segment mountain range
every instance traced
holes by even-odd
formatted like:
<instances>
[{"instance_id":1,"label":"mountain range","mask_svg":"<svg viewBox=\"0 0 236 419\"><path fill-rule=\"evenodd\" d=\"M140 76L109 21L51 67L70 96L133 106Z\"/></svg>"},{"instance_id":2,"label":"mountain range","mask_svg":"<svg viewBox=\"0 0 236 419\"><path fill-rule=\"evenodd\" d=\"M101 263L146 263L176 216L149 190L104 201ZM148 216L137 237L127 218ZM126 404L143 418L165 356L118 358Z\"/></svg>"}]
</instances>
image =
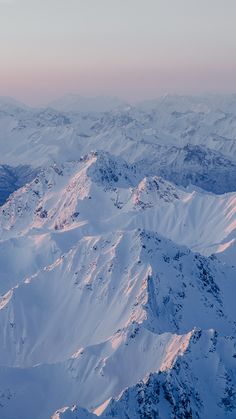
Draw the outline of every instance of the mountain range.
<instances>
[{"instance_id":1,"label":"mountain range","mask_svg":"<svg viewBox=\"0 0 236 419\"><path fill-rule=\"evenodd\" d=\"M44 107L32 108L8 98L0 98L0 260L1 264L0 301L0 418L5 419L81 419L86 418L155 419L233 419L236 415L236 315L235 302L236 280L236 95L195 97L166 95L156 100L130 104L115 98L83 98L68 94Z\"/></svg>"}]
</instances>

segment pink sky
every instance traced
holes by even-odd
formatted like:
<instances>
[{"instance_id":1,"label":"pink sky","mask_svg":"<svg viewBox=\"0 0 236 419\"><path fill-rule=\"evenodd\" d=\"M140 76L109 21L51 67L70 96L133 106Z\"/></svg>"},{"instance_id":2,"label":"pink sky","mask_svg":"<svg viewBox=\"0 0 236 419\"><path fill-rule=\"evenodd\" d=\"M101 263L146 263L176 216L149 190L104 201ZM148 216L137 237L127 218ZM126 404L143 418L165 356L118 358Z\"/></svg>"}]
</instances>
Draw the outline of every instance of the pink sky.
<instances>
[{"instance_id":1,"label":"pink sky","mask_svg":"<svg viewBox=\"0 0 236 419\"><path fill-rule=\"evenodd\" d=\"M86 0L47 0L0 0L0 95L12 96L30 103L41 103L69 92L85 95L116 95L129 100L152 98L164 92L187 93L219 92L236 93L236 1L210 0L206 1L182 0L175 2L171 0Z\"/></svg>"}]
</instances>

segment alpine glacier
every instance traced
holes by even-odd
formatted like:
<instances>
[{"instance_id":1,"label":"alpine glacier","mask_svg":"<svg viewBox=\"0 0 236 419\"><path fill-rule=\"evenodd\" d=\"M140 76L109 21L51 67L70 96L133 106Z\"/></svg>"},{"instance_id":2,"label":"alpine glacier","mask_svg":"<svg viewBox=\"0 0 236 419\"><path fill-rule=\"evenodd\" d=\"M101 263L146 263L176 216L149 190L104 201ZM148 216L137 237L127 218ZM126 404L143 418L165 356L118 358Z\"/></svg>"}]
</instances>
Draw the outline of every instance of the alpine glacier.
<instances>
[{"instance_id":1,"label":"alpine glacier","mask_svg":"<svg viewBox=\"0 0 236 419\"><path fill-rule=\"evenodd\" d=\"M171 419L232 419L236 417L236 193L236 95L192 97L166 95L156 100L131 105L114 98L85 98L69 95L41 108L31 108L9 98L0 98L0 259L1 263L0 302L0 419L81 419L86 418Z\"/></svg>"}]
</instances>

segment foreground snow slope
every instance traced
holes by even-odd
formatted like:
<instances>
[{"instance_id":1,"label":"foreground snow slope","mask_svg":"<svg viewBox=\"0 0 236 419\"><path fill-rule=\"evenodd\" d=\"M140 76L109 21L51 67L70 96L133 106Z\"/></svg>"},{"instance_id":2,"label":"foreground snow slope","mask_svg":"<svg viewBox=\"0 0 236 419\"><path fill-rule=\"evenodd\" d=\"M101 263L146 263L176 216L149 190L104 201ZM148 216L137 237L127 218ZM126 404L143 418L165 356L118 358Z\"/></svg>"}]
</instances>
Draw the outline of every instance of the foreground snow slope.
<instances>
[{"instance_id":1,"label":"foreground snow slope","mask_svg":"<svg viewBox=\"0 0 236 419\"><path fill-rule=\"evenodd\" d=\"M4 365L28 366L40 363L61 361L69 357L80 348L96 344L106 340L118 330L126 327L134 321L139 323L144 322L149 330L159 333L169 332L178 333L185 333L196 326L206 329L213 327L221 333L231 334L234 328L233 324L234 302L232 295L235 285L233 278L234 270L214 260L204 258L184 248L180 248L154 234L137 231L111 233L102 236L84 237L66 253L54 262L6 293L1 300L0 321L2 333L0 337L0 354Z\"/></svg>"},{"instance_id":2,"label":"foreground snow slope","mask_svg":"<svg viewBox=\"0 0 236 419\"><path fill-rule=\"evenodd\" d=\"M34 417L41 418L49 417L60 405L71 405L79 400L82 405L92 410L111 397L116 396L128 386L133 385L151 371L165 370L171 366L177 357L185 350L188 345L190 335L182 336L169 334L157 335L133 324L129 329L118 332L108 340L98 345L90 346L81 350L68 360L58 363L40 365L29 368L18 368L0 367L1 374L0 383L3 392L1 396L1 414L6 417L12 417L17 410L19 419L26 419Z\"/></svg>"},{"instance_id":3,"label":"foreground snow slope","mask_svg":"<svg viewBox=\"0 0 236 419\"><path fill-rule=\"evenodd\" d=\"M174 365L171 369L150 375L136 385L126 390L116 399L109 400L98 410L102 413L99 417L103 419L108 418L131 419L176 418L231 418L235 417L236 402L235 397L236 364L235 341L230 338L219 338L215 330L203 331L199 330L192 333L187 351L182 356L178 357ZM55 413L53 419L78 419L82 416L79 408L65 408ZM94 418L93 414L86 412L88 418Z\"/></svg>"},{"instance_id":4,"label":"foreground snow slope","mask_svg":"<svg viewBox=\"0 0 236 419\"><path fill-rule=\"evenodd\" d=\"M213 259L205 258L184 248L180 248L164 238L145 231L132 231L127 233L111 234L98 240L94 237L84 238L72 249L53 264L5 295L1 301L0 320L2 333L1 350L1 360L5 366L1 367L2 411L6 418L11 417L14 411L19 411L19 419L31 418L36 411L38 418L48 417L60 406L71 405L78 401L84 407L93 410L110 398L116 396L128 386L133 385L149 373L169 370L179 356L187 350L192 331L196 326L202 329L215 328L219 336L235 334L234 316L235 272Z\"/></svg>"},{"instance_id":5,"label":"foreground snow slope","mask_svg":"<svg viewBox=\"0 0 236 419\"><path fill-rule=\"evenodd\" d=\"M156 418L160 417L166 419L171 417L176 418L186 418L190 417L197 418L234 418L236 405L235 394L236 364L235 341L230 338L219 338L216 331L210 330L205 332L197 331L193 334L189 347L184 356L179 358L173 368L170 370L151 375L148 379L125 392L118 401L112 401L107 408L102 416L103 418L116 417L122 419L127 417L134 418Z\"/></svg>"}]
</instances>

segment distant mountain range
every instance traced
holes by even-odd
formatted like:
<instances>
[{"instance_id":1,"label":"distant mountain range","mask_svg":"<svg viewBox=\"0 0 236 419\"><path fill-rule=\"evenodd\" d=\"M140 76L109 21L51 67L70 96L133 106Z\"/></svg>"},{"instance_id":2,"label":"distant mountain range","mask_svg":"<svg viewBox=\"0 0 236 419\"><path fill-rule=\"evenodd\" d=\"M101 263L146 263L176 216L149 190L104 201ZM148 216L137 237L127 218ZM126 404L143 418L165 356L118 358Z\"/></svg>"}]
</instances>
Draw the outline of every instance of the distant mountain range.
<instances>
[{"instance_id":1,"label":"distant mountain range","mask_svg":"<svg viewBox=\"0 0 236 419\"><path fill-rule=\"evenodd\" d=\"M126 102L121 100L116 97L108 97L104 96L90 97L85 97L73 94L68 94L64 96L53 101L48 104L48 106L59 111L66 112L81 112L85 113L90 112L107 112L117 108L127 106Z\"/></svg>"}]
</instances>

